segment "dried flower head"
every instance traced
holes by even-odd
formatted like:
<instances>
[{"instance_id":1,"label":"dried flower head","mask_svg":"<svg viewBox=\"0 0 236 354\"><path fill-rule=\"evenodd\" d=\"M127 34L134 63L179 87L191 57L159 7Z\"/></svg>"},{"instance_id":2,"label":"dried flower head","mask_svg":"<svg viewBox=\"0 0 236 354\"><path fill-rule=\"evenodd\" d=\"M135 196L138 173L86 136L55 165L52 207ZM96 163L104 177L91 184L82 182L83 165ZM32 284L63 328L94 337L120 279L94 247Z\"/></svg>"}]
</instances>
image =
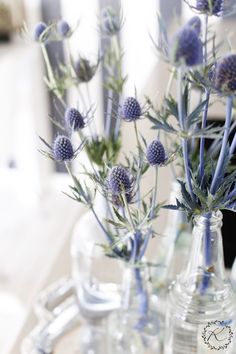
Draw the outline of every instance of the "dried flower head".
<instances>
[{"instance_id":1,"label":"dried flower head","mask_svg":"<svg viewBox=\"0 0 236 354\"><path fill-rule=\"evenodd\" d=\"M70 26L69 25L66 21L62 20L57 23L57 30L58 34L62 37L66 37L70 34L71 30Z\"/></svg>"},{"instance_id":2,"label":"dried flower head","mask_svg":"<svg viewBox=\"0 0 236 354\"><path fill-rule=\"evenodd\" d=\"M123 119L129 122L134 121L140 118L142 114L142 110L140 105L136 98L132 97L128 97L124 102L122 107L121 114Z\"/></svg>"},{"instance_id":3,"label":"dried flower head","mask_svg":"<svg viewBox=\"0 0 236 354\"><path fill-rule=\"evenodd\" d=\"M96 66L91 65L89 61L89 60L86 59L82 57L81 57L76 61L75 66L75 71L78 78L80 82L88 82L92 79L95 74L97 68L97 64Z\"/></svg>"},{"instance_id":4,"label":"dried flower head","mask_svg":"<svg viewBox=\"0 0 236 354\"><path fill-rule=\"evenodd\" d=\"M53 144L53 155L56 161L67 161L71 160L74 156L74 153L71 141L68 137L62 135L58 135L60 136L57 136Z\"/></svg>"},{"instance_id":5,"label":"dried flower head","mask_svg":"<svg viewBox=\"0 0 236 354\"><path fill-rule=\"evenodd\" d=\"M108 177L108 187L112 194L115 195L124 193L126 194L130 192L132 187L132 179L127 171L124 167L120 166L116 166L111 169L111 170Z\"/></svg>"},{"instance_id":6,"label":"dried flower head","mask_svg":"<svg viewBox=\"0 0 236 354\"><path fill-rule=\"evenodd\" d=\"M34 30L34 37L35 41L42 42L43 42L48 38L48 34L46 30L48 29L47 25L44 22L40 22L36 24Z\"/></svg>"},{"instance_id":7,"label":"dried flower head","mask_svg":"<svg viewBox=\"0 0 236 354\"><path fill-rule=\"evenodd\" d=\"M201 21L199 17L197 16L192 17L186 24L185 27L189 27L196 32L197 36L200 36L201 32Z\"/></svg>"},{"instance_id":8,"label":"dried flower head","mask_svg":"<svg viewBox=\"0 0 236 354\"><path fill-rule=\"evenodd\" d=\"M166 160L166 155L165 150L162 144L159 140L155 140L149 145L148 145L146 153L146 157L150 165L155 166L160 166L164 164Z\"/></svg>"},{"instance_id":9,"label":"dried flower head","mask_svg":"<svg viewBox=\"0 0 236 354\"><path fill-rule=\"evenodd\" d=\"M67 125L71 130L75 131L81 129L85 127L85 123L84 118L79 111L75 108L67 108L65 112L65 120Z\"/></svg>"},{"instance_id":10,"label":"dried flower head","mask_svg":"<svg viewBox=\"0 0 236 354\"><path fill-rule=\"evenodd\" d=\"M115 12L109 7L107 8L105 8L102 12L102 28L105 34L106 34L111 36L116 34L120 31L120 27L121 28L119 19Z\"/></svg>"},{"instance_id":11,"label":"dried flower head","mask_svg":"<svg viewBox=\"0 0 236 354\"><path fill-rule=\"evenodd\" d=\"M211 79L214 87L217 91L223 94L230 95L231 95L236 93L236 54L230 54L226 56L225 56L218 60L211 75Z\"/></svg>"},{"instance_id":12,"label":"dried flower head","mask_svg":"<svg viewBox=\"0 0 236 354\"><path fill-rule=\"evenodd\" d=\"M198 36L195 29L193 29L189 26L184 26L177 34L174 39L170 49L170 58L174 65L178 66L182 64L186 65L186 66L190 67L202 64L203 60L203 50L202 43Z\"/></svg>"}]
</instances>

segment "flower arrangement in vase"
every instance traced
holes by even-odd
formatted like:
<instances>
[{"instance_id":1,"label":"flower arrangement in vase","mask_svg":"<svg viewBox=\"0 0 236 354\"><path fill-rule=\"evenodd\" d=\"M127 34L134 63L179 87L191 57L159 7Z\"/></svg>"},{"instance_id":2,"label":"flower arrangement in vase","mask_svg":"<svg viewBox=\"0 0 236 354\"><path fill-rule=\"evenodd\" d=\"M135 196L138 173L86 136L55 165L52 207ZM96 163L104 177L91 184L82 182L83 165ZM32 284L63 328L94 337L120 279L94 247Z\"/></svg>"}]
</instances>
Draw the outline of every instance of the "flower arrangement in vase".
<instances>
[{"instance_id":1,"label":"flower arrangement in vase","mask_svg":"<svg viewBox=\"0 0 236 354\"><path fill-rule=\"evenodd\" d=\"M48 70L48 85L55 93L65 110L64 124L54 123L67 132L78 132L82 142L74 149L70 136L58 135L51 146L42 139L48 149L40 151L54 160L64 163L72 181L70 198L88 207L102 234L102 238L92 240L92 247L105 253L108 258L126 264L120 302L109 294L109 287L103 294L99 293L101 283L91 283L92 292L88 293L95 306L102 313L116 309L111 318L108 340L108 352L147 353L157 353L161 351L160 332L162 325L158 317L157 307L152 304L153 292L150 280L150 270L154 265L144 257L151 238L156 234L153 224L162 205L157 203L158 168L172 163L177 154L183 171L181 178L177 178L181 194L173 205L165 205L164 208L183 212L194 225L189 256L185 267L171 287L167 305L164 354L192 353L199 354L222 351L231 354L233 349L236 310L233 292L224 272L221 232L222 218L221 209L236 210L236 175L230 164L236 147L236 134L230 145L229 136L231 131L234 100L236 89L236 55L232 53L219 57L215 34L209 31L208 20L210 15L219 17L234 10L229 0L197 0L193 2L185 1L199 14L189 20L170 42L161 20L160 36L162 45L155 45L172 67L171 81L177 80L177 98L172 97L168 89L160 110L149 100L142 108L137 97L128 97L120 99L125 79L121 72L122 55L117 42L120 23L112 10L104 10L102 28L109 36L111 45L104 57L110 73L108 82L109 94L105 132L104 136L98 137L92 129L93 121L92 104L85 114L76 108L66 107L63 98L65 83L80 84L90 82L102 58L92 65L83 57L78 63L71 62L68 71L65 67L62 71L64 76L59 80L52 71L45 49L45 43L54 32L55 26L37 25L34 38L41 44ZM118 154L121 147L120 129L122 120L133 125L137 141L137 152L126 155L126 165L118 163ZM208 112L214 96L227 102L224 130L208 122ZM148 118L157 132L157 138L149 144L138 130L137 123L143 117ZM91 169L83 165L82 175L75 175L71 163L84 148L92 165ZM142 196L141 183L148 169L153 169L154 179L149 195ZM160 141L161 130L167 136L172 135L175 139L175 147L169 155ZM97 212L94 201L96 195L101 195L106 205L104 215ZM72 30L61 21L56 27L60 36L71 36ZM192 110L190 93L195 90L199 93L200 101ZM90 128L90 138L83 134L84 127ZM206 138L212 141L210 149L206 150ZM112 116L115 120L114 130L110 129ZM89 241L85 239L82 245L89 248ZM114 65L119 68L113 75ZM84 279L80 284L85 285Z\"/></svg>"}]
</instances>

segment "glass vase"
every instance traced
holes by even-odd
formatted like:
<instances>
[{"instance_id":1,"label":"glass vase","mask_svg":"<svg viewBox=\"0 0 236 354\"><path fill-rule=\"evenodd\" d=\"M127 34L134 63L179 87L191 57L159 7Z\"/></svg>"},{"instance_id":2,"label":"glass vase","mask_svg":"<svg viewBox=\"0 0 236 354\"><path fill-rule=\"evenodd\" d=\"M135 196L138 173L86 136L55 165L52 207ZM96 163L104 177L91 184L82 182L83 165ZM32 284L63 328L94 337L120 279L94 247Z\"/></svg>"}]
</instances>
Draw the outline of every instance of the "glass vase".
<instances>
[{"instance_id":1,"label":"glass vase","mask_svg":"<svg viewBox=\"0 0 236 354\"><path fill-rule=\"evenodd\" d=\"M129 353L130 354L157 354L161 353L160 331L161 330L155 302L153 302L153 289L150 280L150 269L146 266L128 265L124 271L122 293L121 308L110 316L109 325L109 348L108 353L119 354Z\"/></svg>"},{"instance_id":2,"label":"glass vase","mask_svg":"<svg viewBox=\"0 0 236 354\"><path fill-rule=\"evenodd\" d=\"M103 354L107 353L107 318L110 313L120 307L120 285L122 277L122 270L117 259L110 258L106 256L102 245L109 245L106 237L100 228L91 210L80 218L73 231L71 245L72 267L72 276L74 281L80 313L84 319L81 324L78 336L78 351L82 354ZM106 202L104 198L98 194L95 199L94 208L97 215L102 222L106 215Z\"/></svg>"},{"instance_id":3,"label":"glass vase","mask_svg":"<svg viewBox=\"0 0 236 354\"><path fill-rule=\"evenodd\" d=\"M235 303L232 287L225 275L221 230L222 222L222 216L221 212L216 212L194 217L194 226L190 251L188 260L186 265L170 288L166 317L166 328L165 337L164 354L194 354L221 353L232 354L235 349L235 318L236 314Z\"/></svg>"}]
</instances>

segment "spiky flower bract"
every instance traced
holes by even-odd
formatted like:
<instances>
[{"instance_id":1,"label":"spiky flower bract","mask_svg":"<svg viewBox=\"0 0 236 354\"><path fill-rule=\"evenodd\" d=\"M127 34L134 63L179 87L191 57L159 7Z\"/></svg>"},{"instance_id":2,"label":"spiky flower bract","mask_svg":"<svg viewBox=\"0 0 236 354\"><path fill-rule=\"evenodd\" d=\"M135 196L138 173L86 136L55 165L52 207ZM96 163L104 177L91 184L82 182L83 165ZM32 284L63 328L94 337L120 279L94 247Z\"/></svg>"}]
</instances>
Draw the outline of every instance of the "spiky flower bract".
<instances>
[{"instance_id":1,"label":"spiky flower bract","mask_svg":"<svg viewBox=\"0 0 236 354\"><path fill-rule=\"evenodd\" d=\"M71 130L75 131L81 129L85 127L85 124L84 119L80 112L75 108L67 108L65 112L65 120L67 125Z\"/></svg>"},{"instance_id":2,"label":"spiky flower bract","mask_svg":"<svg viewBox=\"0 0 236 354\"><path fill-rule=\"evenodd\" d=\"M118 194L127 193L131 190L132 184L132 179L131 179L129 174L125 168L121 166L116 166L111 169L111 170L108 177L108 187L112 194L116 195Z\"/></svg>"},{"instance_id":3,"label":"spiky flower bract","mask_svg":"<svg viewBox=\"0 0 236 354\"><path fill-rule=\"evenodd\" d=\"M60 136L57 136L53 144L53 155L56 161L69 161L74 157L74 153L71 141L69 138L63 135L58 135Z\"/></svg>"},{"instance_id":4,"label":"spiky flower bract","mask_svg":"<svg viewBox=\"0 0 236 354\"><path fill-rule=\"evenodd\" d=\"M201 21L199 17L197 16L192 17L186 24L185 27L189 27L196 32L197 36L199 37L201 33Z\"/></svg>"},{"instance_id":5,"label":"spiky flower bract","mask_svg":"<svg viewBox=\"0 0 236 354\"><path fill-rule=\"evenodd\" d=\"M140 105L136 98L132 97L128 97L124 102L122 108L122 113L121 111L122 117L123 119L129 122L139 119L142 114L142 110Z\"/></svg>"},{"instance_id":6,"label":"spiky flower bract","mask_svg":"<svg viewBox=\"0 0 236 354\"><path fill-rule=\"evenodd\" d=\"M195 30L189 26L185 26L177 33L175 37L171 46L170 53L170 58L174 65L179 66L183 64L189 67L191 67L202 64L203 60L203 49L201 41L198 36Z\"/></svg>"},{"instance_id":7,"label":"spiky flower bract","mask_svg":"<svg viewBox=\"0 0 236 354\"><path fill-rule=\"evenodd\" d=\"M123 207L124 207L124 203L121 197L119 196L121 195L116 194L112 194L111 197L111 202L114 206L118 208ZM129 193L125 193L125 197L128 204L131 203L133 196L131 192L127 192Z\"/></svg>"},{"instance_id":8,"label":"spiky flower bract","mask_svg":"<svg viewBox=\"0 0 236 354\"><path fill-rule=\"evenodd\" d=\"M81 57L76 61L75 66L75 71L78 78L80 82L89 82L93 77L96 71L96 68L90 64L89 60L86 59L82 57Z\"/></svg>"},{"instance_id":9,"label":"spiky flower bract","mask_svg":"<svg viewBox=\"0 0 236 354\"><path fill-rule=\"evenodd\" d=\"M219 92L223 94L230 95L232 95L236 93L236 54L229 54L219 59L216 64L211 78L214 88Z\"/></svg>"},{"instance_id":10,"label":"spiky flower bract","mask_svg":"<svg viewBox=\"0 0 236 354\"><path fill-rule=\"evenodd\" d=\"M155 140L149 145L148 145L146 153L146 157L150 165L155 166L160 166L164 164L166 160L166 155L164 147L160 141L159 140Z\"/></svg>"},{"instance_id":11,"label":"spiky flower bract","mask_svg":"<svg viewBox=\"0 0 236 354\"><path fill-rule=\"evenodd\" d=\"M67 37L71 30L69 24L64 20L62 20L57 23L57 28L58 34L62 37Z\"/></svg>"},{"instance_id":12,"label":"spiky flower bract","mask_svg":"<svg viewBox=\"0 0 236 354\"><path fill-rule=\"evenodd\" d=\"M34 37L35 41L43 41L41 42L45 41L47 36L43 36L43 35L47 29L48 28L46 24L44 22L40 22L36 24L34 30Z\"/></svg>"},{"instance_id":13,"label":"spiky flower bract","mask_svg":"<svg viewBox=\"0 0 236 354\"><path fill-rule=\"evenodd\" d=\"M201 12L206 13L210 15L213 15L218 16L222 13L224 4L224 0L197 0L196 3L196 9Z\"/></svg>"}]
</instances>

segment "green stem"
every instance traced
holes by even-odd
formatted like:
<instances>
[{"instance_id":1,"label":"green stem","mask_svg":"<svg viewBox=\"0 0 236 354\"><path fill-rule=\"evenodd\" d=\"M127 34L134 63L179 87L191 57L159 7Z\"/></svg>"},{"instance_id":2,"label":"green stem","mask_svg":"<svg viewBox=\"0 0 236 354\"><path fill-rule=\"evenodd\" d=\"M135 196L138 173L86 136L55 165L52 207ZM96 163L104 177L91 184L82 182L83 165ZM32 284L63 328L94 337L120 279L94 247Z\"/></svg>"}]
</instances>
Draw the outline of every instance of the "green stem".
<instances>
[{"instance_id":1,"label":"green stem","mask_svg":"<svg viewBox=\"0 0 236 354\"><path fill-rule=\"evenodd\" d=\"M125 194L122 194L122 198L125 206L125 208L128 214L132 228L133 232L135 232L135 227L132 217L131 212L129 206L127 202L127 198L126 198Z\"/></svg>"},{"instance_id":2,"label":"green stem","mask_svg":"<svg viewBox=\"0 0 236 354\"><path fill-rule=\"evenodd\" d=\"M150 219L153 219L154 215L155 207L156 206L157 194L158 177L158 169L157 167L153 167L155 168L154 179L154 186L152 200L152 204L151 208Z\"/></svg>"},{"instance_id":3,"label":"green stem","mask_svg":"<svg viewBox=\"0 0 236 354\"><path fill-rule=\"evenodd\" d=\"M142 149L141 150L141 146L138 135L137 123L138 122L134 121L135 134L137 142L139 152L139 156L140 158L140 153Z\"/></svg>"}]
</instances>

